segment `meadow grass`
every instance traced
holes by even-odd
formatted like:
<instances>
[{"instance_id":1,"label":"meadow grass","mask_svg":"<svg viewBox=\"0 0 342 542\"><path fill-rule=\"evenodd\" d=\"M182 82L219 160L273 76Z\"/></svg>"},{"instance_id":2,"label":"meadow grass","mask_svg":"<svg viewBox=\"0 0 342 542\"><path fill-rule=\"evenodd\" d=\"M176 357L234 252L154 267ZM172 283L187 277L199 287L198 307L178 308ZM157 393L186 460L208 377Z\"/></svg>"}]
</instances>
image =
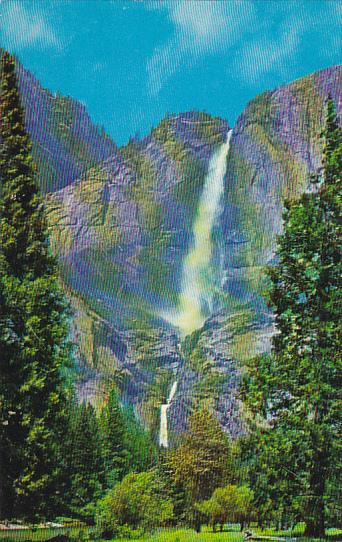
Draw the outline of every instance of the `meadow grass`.
<instances>
[{"instance_id":1,"label":"meadow grass","mask_svg":"<svg viewBox=\"0 0 342 542\"><path fill-rule=\"evenodd\" d=\"M219 532L214 533L213 531L204 527L201 533L197 533L193 530L189 529L164 529L153 535L148 535L141 539L115 539L111 542L187 542L242 542L244 537L242 533L225 531L221 533Z\"/></svg>"},{"instance_id":2,"label":"meadow grass","mask_svg":"<svg viewBox=\"0 0 342 542\"><path fill-rule=\"evenodd\" d=\"M112 542L243 542L243 534L236 532L231 532L227 531L220 533L214 533L204 526L201 533L197 533L191 529L161 529L159 532L152 535L150 534L143 537L134 539L130 538L115 538ZM77 536L80 532L80 529L74 528L63 529L59 529L15 530L0 533L0 542L24 542L28 541L33 542L44 542L58 535L66 534L74 537L75 542L79 542ZM83 540L80 536L79 541Z\"/></svg>"},{"instance_id":3,"label":"meadow grass","mask_svg":"<svg viewBox=\"0 0 342 542\"><path fill-rule=\"evenodd\" d=\"M150 534L140 538L115 538L110 542L243 542L244 538L244 533L239 532L238 527L233 526L222 532L213 532L211 528L204 526L201 532L197 533L191 529L181 529L177 528L169 529L160 529L160 531L154 534ZM55 536L65 534L70 536L76 542L84 540L93 540L90 529L71 528L37 529L36 530L28 529L0 532L0 542L42 542L47 541ZM293 532L287 531L278 531L270 529L261 530L253 527L253 532L267 536L274 536L294 538L298 537L300 542L313 542L314 539L308 539L303 536L303 530L299 524ZM328 529L326 540L342 540L342 529ZM86 533L85 539L81 536Z\"/></svg>"},{"instance_id":4,"label":"meadow grass","mask_svg":"<svg viewBox=\"0 0 342 542\"><path fill-rule=\"evenodd\" d=\"M59 535L65 535L74 537L75 541L77 540L77 536L83 530L78 527L68 527L66 528L47 528L25 529L19 529L4 531L0 531L0 542L43 542L48 540Z\"/></svg>"}]
</instances>

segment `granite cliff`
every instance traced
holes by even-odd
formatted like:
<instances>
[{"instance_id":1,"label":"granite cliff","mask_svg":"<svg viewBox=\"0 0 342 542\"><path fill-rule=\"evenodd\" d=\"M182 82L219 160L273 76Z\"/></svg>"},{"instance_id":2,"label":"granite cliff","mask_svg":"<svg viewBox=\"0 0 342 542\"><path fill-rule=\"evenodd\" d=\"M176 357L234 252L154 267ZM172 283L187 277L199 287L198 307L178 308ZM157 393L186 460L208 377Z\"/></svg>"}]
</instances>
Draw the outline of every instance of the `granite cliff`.
<instances>
[{"instance_id":1,"label":"granite cliff","mask_svg":"<svg viewBox=\"0 0 342 542\"><path fill-rule=\"evenodd\" d=\"M277 234L281 232L283 198L295 197L309 187L308 176L320 167L320 134L323 124L325 99L330 93L341 115L341 67L332 67L260 95L249 103L232 130L221 173L223 183L209 232L205 236L209 258L199 279L201 284L200 323L183 331L173 316L182 303L187 260L200 226L201 205L211 204L203 196L205 188L215 178L211 172L230 131L227 121L204 113L191 112L168 116L144 139L133 139L124 147L118 148L103 131L93 125L83 106L72 99L53 95L41 87L34 77L17 64L22 98L26 111L26 126L32 138L48 215L52 247L60 260L61 279L74 309L73 337L76 346L78 387L80 396L98 400L108 378L119 382L123 401L134 405L138 416L157 433L160 405L165 403L173 383L177 381L176 392L167 410L170 439L185 427L188 412L194 401L212 401L223 427L233 435L241 430L241 418L235 394L239 365L245 357L269 349L273 319L262 297L265 281L262 268L273 261Z\"/></svg>"}]
</instances>

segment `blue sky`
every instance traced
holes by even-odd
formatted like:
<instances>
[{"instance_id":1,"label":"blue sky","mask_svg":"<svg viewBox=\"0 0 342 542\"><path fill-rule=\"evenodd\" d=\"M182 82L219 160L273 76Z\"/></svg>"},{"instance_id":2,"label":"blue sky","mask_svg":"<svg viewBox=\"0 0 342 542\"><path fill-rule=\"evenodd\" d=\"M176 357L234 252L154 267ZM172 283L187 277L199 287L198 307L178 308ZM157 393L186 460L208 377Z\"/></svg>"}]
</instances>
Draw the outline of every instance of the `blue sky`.
<instances>
[{"instance_id":1,"label":"blue sky","mask_svg":"<svg viewBox=\"0 0 342 542\"><path fill-rule=\"evenodd\" d=\"M186 0L157 1L90 0L0 0L0 45L16 53L24 65L33 72L45 87L82 101L95 122L102 125L119 145L125 143L131 135L145 135L167 112L174 113L196 109L224 117L232 126L247 102L258 93L330 65L341 63L341 3L337 0Z\"/></svg>"}]
</instances>

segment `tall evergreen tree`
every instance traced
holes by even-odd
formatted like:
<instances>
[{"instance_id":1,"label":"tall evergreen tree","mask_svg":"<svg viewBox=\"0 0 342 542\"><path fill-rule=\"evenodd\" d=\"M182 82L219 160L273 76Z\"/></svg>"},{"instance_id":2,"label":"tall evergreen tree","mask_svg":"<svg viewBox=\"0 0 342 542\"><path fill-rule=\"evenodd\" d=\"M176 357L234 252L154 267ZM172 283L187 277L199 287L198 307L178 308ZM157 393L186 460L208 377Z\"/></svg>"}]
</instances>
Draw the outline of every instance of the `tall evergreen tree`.
<instances>
[{"instance_id":1,"label":"tall evergreen tree","mask_svg":"<svg viewBox=\"0 0 342 542\"><path fill-rule=\"evenodd\" d=\"M117 390L114 386L110 391L107 403L104 406L100 415L100 424L102 435L103 445L103 449L108 487L112 487L114 483L122 479L126 471L128 460L128 452L125 448L125 439L126 427L124 413L119 401Z\"/></svg>"},{"instance_id":2,"label":"tall evergreen tree","mask_svg":"<svg viewBox=\"0 0 342 542\"><path fill-rule=\"evenodd\" d=\"M327 104L326 126L322 135L323 147L323 169L314 179L317 189L305 194L297 201L287 202L284 215L284 233L279 239L278 252L278 264L269 270L271 280L270 299L275 311L277 332L273 340L273 352L270 358L252 360L249 367L249 403L260 413L267 417L272 430L263 432L264 446L273 448L269 456L274 465L273 476L277 470L279 478L293 478L292 487L297 489L297 494L293 496L301 499L307 536L323 536L325 528L325 514L327 506L338 504L330 490L337 485L331 482L341 470L335 467L341 456L340 442L341 426L340 392L341 382L341 218L342 135L337 119L333 103L330 99Z\"/></svg>"},{"instance_id":3,"label":"tall evergreen tree","mask_svg":"<svg viewBox=\"0 0 342 542\"><path fill-rule=\"evenodd\" d=\"M124 407L123 412L125 419L125 428L124 447L127 452L127 463L125 473L132 472L141 472L146 471L156 466L158 462L158 449L149 430L145 429L135 415L132 407Z\"/></svg>"},{"instance_id":4,"label":"tall evergreen tree","mask_svg":"<svg viewBox=\"0 0 342 542\"><path fill-rule=\"evenodd\" d=\"M66 435L63 444L64 466L64 473L63 496L66 507L65 511L83 519L92 519L95 502L101 496L105 480L103 453L98 421L93 407L84 403L80 405L75 402L69 412Z\"/></svg>"},{"instance_id":5,"label":"tall evergreen tree","mask_svg":"<svg viewBox=\"0 0 342 542\"><path fill-rule=\"evenodd\" d=\"M1 368L0 372L1 490L1 515L32 518L54 515L58 499L58 482L60 471L60 446L65 417L66 393L64 380L61 375L63 367L70 363L71 354L67 338L69 314L65 300L58 285L56 263L50 254L45 216L37 184L37 171L31 155L31 143L24 125L24 113L20 100L14 59L6 52L2 58L2 72L0 102L0 358Z\"/></svg>"},{"instance_id":6,"label":"tall evergreen tree","mask_svg":"<svg viewBox=\"0 0 342 542\"><path fill-rule=\"evenodd\" d=\"M158 461L158 456L157 447L152 438L150 432L142 427L139 421L135 416L133 408L121 405L117 388L115 385L109 392L108 399L101 411L99 418L99 423L106 477L106 485L110 488L117 482L130 472L141 472L146 471L156 465Z\"/></svg>"}]
</instances>

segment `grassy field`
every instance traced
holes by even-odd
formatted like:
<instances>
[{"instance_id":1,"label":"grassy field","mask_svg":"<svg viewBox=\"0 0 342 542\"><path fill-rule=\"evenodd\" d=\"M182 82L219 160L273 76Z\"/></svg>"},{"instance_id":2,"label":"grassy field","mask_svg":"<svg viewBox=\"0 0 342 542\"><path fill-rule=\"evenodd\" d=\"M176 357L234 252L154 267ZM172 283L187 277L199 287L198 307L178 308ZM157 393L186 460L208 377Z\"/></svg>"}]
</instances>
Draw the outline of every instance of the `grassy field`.
<instances>
[{"instance_id":1,"label":"grassy field","mask_svg":"<svg viewBox=\"0 0 342 542\"><path fill-rule=\"evenodd\" d=\"M151 535L144 538L144 542L243 542L243 534L235 532L229 532L215 533L204 528L201 533L197 533L193 530L186 529L168 530L164 530L159 533L152 536ZM120 542L141 542L142 539L130 540L121 539Z\"/></svg>"},{"instance_id":2,"label":"grassy field","mask_svg":"<svg viewBox=\"0 0 342 542\"><path fill-rule=\"evenodd\" d=\"M195 530L183 529L163 530L158 534L146 536L145 538L135 539L115 539L111 542L192 542L243 542L244 538L244 534L236 531L227 531L214 533L211 529L203 528L202 533L195 533ZM290 533L277 533L274 531L269 530L262 533L263 535L272 536L270 535L277 536L291 537ZM300 536L301 533L295 533L291 536L295 537L298 534L300 542L313 542L313 539L310 539ZM336 532L332 533L329 533L329 536L336 535ZM342 540L342 534L340 530L340 535L339 539ZM257 530L253 529L253 533ZM331 539L333 538L327 538L327 540Z\"/></svg>"},{"instance_id":3,"label":"grassy field","mask_svg":"<svg viewBox=\"0 0 342 542\"><path fill-rule=\"evenodd\" d=\"M244 537L241 533L236 531L232 532L226 531L222 533L214 533L206 527L202 527L202 532L198 534L194 530L188 529L162 529L160 532L153 535L149 534L141 538L134 539L130 538L123 538L115 539L111 542L242 542ZM56 536L65 534L71 536L75 542L78 542L78 535L83 531L79 528L59 528L57 529L40 529L32 530L28 529L0 532L0 542L44 542ZM92 536L88 534L90 540L92 540ZM80 536L79 541L83 540Z\"/></svg>"},{"instance_id":4,"label":"grassy field","mask_svg":"<svg viewBox=\"0 0 342 542\"><path fill-rule=\"evenodd\" d=\"M66 535L75 537L75 542L77 541L77 536L80 532L80 528L72 528L68 528L34 529L25 529L6 531L0 531L0 542L5 542L9 541L14 542L44 542L50 539L59 535Z\"/></svg>"},{"instance_id":5,"label":"grassy field","mask_svg":"<svg viewBox=\"0 0 342 542\"><path fill-rule=\"evenodd\" d=\"M114 539L110 542L243 542L244 536L237 529L214 533L211 529L204 527L201 533L197 533L193 530L187 529L164 529L153 535L147 535L142 538L132 539L122 538L118 539ZM16 531L0 532L0 542L44 542L58 535L67 534L76 542L88 539L92 541L91 531L88 531L88 538L83 539L80 535L83 529L77 528L62 528L58 529L54 529L20 530ZM299 536L299 542L313 542L313 539L308 539L303 537L302 529L297 527L295 533L283 532L277 532L270 529L261 532L254 528L252 532L258 532L264 535L273 536L294 537ZM331 541L342 540L342 531L329 529L327 539Z\"/></svg>"},{"instance_id":6,"label":"grassy field","mask_svg":"<svg viewBox=\"0 0 342 542\"><path fill-rule=\"evenodd\" d=\"M214 533L204 527L202 532L198 534L194 530L186 529L164 529L153 535L146 535L145 537L136 539L115 539L115 542L205 542L243 542L243 535L237 532L232 532ZM78 529L72 529L39 529L34 531L30 530L7 531L6 533L0 532L0 542L44 542L60 534L66 534L74 537L75 542L77 542L77 534L81 531Z\"/></svg>"}]
</instances>

